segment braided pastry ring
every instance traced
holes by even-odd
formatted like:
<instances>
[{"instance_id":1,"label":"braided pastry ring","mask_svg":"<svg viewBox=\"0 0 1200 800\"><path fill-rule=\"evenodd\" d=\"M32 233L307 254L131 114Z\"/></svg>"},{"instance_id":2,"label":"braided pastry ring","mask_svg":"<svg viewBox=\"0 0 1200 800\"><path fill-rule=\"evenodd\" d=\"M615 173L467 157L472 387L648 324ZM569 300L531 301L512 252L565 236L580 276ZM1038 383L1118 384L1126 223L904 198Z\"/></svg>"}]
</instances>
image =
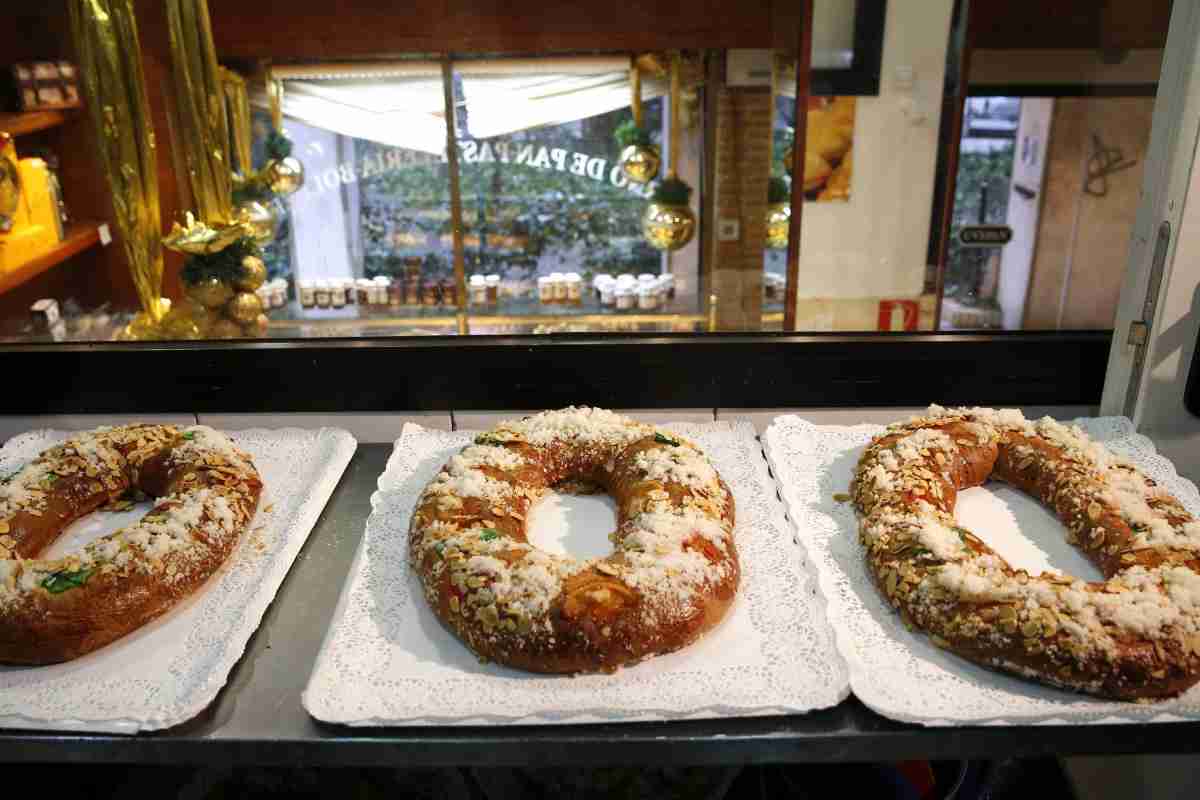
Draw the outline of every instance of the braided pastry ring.
<instances>
[{"instance_id":1,"label":"braided pastry ring","mask_svg":"<svg viewBox=\"0 0 1200 800\"><path fill-rule=\"evenodd\" d=\"M263 484L250 459L219 432L205 426L129 425L79 434L50 449L0 484L0 663L36 665L68 661L110 643L165 612L207 580L227 558L255 512ZM34 558L71 523L132 490L158 498L153 509L138 522L92 542L63 558L43 561Z\"/></svg>"},{"instance_id":2,"label":"braided pastry ring","mask_svg":"<svg viewBox=\"0 0 1200 800\"><path fill-rule=\"evenodd\" d=\"M607 671L683 647L719 623L733 601L741 572L733 539L734 503L731 493L698 447L682 438L602 409L572 407L502 424L479 437L448 462L419 498L410 526L409 561L421 579L427 601L441 621L483 659L543 674ZM616 550L606 558L584 560L550 554L528 543L524 522L533 504L551 488L581 484L605 488L618 502L618 528L610 537Z\"/></svg>"},{"instance_id":3,"label":"braided pastry ring","mask_svg":"<svg viewBox=\"0 0 1200 800\"><path fill-rule=\"evenodd\" d=\"M851 489L869 566L880 590L909 623L929 634L935 644L983 665L1053 685L1111 698L1130 700L1176 696L1200 680L1200 524L1155 482L1089 439L1081 430L1047 418L1031 423L1015 410L932 408L927 416L894 425L871 442L858 463ZM956 493L991 478L1002 479L1046 504L1066 526L1068 539L1097 565L1107 580L1089 583L1070 576L1015 570L977 537L954 523Z\"/></svg>"}]
</instances>

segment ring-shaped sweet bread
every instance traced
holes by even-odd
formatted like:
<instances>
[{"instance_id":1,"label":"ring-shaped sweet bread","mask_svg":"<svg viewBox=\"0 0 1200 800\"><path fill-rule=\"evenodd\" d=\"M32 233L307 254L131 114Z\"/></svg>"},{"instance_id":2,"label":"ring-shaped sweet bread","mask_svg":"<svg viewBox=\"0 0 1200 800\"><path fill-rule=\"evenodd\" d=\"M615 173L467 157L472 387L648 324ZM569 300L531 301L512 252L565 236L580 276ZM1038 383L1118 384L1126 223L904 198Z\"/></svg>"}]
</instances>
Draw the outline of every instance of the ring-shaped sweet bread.
<instances>
[{"instance_id":1,"label":"ring-shaped sweet bread","mask_svg":"<svg viewBox=\"0 0 1200 800\"><path fill-rule=\"evenodd\" d=\"M181 429L171 425L138 425L98 429L73 436L0 481L0 663L36 665L70 660L108 644L157 617L201 585L225 561L257 507L263 483L249 457L218 432L202 425ZM103 537L62 558L47 561L35 558L73 521L132 492L157 498L152 510L134 524Z\"/></svg>"},{"instance_id":2,"label":"ring-shaped sweet bread","mask_svg":"<svg viewBox=\"0 0 1200 800\"><path fill-rule=\"evenodd\" d=\"M1032 423L1014 410L932 408L926 416L892 426L871 442L857 465L852 490L868 564L880 590L907 621L930 635L934 643L980 664L1050 684L1111 698L1130 700L1174 696L1200 681L1200 526L1172 495L1075 428L1047 418ZM1107 580L1094 582L1052 573L1033 575L1013 568L975 535L954 523L956 492L993 478L1003 480L1041 501L1065 524L1067 538L1097 565Z\"/></svg>"},{"instance_id":3,"label":"ring-shaped sweet bread","mask_svg":"<svg viewBox=\"0 0 1200 800\"><path fill-rule=\"evenodd\" d=\"M572 407L502 424L479 437L448 462L420 496L410 525L410 562L420 576L428 602L439 618L481 658L530 671L551 673L607 671L683 647L720 622L733 600L741 573L733 537L734 503L731 493L699 447L681 437L604 410ZM606 489L618 505L618 527L610 537L616 549L606 558L582 560L546 552L529 544L524 524L531 507L552 487Z\"/></svg>"}]
</instances>

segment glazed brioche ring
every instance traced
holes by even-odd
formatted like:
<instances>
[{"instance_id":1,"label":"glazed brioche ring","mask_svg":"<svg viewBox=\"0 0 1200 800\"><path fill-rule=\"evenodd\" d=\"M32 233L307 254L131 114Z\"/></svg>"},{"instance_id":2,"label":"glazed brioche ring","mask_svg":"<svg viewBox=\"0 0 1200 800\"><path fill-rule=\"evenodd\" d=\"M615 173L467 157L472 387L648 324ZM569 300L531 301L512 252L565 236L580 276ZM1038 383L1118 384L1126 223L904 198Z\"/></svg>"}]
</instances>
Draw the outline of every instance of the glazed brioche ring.
<instances>
[{"instance_id":1,"label":"glazed brioche ring","mask_svg":"<svg viewBox=\"0 0 1200 800\"><path fill-rule=\"evenodd\" d=\"M502 425L481 436L449 461L420 497L410 525L410 561L422 581L426 598L438 617L481 658L542 674L606 671L687 645L720 621L734 598L740 575L733 535L734 505L732 494L700 450L687 440L601 409L569 408ZM538 550L527 541L524 524L530 509L552 486L597 485L612 494L618 504L618 529L610 536L616 549L609 557L583 561Z\"/></svg>"},{"instance_id":2,"label":"glazed brioche ring","mask_svg":"<svg viewBox=\"0 0 1200 800\"><path fill-rule=\"evenodd\" d=\"M71 660L114 641L157 617L202 584L225 561L256 508L263 483L249 458L220 433L201 425L182 430L170 425L130 425L80 434L49 450L0 484L0 663L45 664ZM159 498L153 509L137 523L96 540L64 558L47 561L35 557L72 522L132 490Z\"/></svg>"},{"instance_id":3,"label":"glazed brioche ring","mask_svg":"<svg viewBox=\"0 0 1200 800\"><path fill-rule=\"evenodd\" d=\"M1061 687L1124 700L1167 697L1181 693L1200 680L1200 524L1152 480L1087 438L1080 429L1046 419L1029 423L1016 410L944 409L933 405L928 416L892 426L870 444L857 465L852 491L870 569L889 602L940 646L980 664ZM1047 505L1066 526L1067 537L1100 568L1107 580L1089 583L1070 576L1015 570L976 536L954 523L956 492L991 479L1004 480Z\"/></svg>"}]
</instances>

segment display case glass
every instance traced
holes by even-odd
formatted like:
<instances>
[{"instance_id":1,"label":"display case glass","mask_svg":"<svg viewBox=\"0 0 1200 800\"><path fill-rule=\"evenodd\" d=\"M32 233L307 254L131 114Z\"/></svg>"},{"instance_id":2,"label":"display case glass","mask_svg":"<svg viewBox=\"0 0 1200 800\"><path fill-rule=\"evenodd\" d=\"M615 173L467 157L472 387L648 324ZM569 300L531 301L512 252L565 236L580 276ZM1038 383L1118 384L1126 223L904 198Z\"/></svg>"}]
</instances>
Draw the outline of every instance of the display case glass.
<instances>
[{"instance_id":1,"label":"display case glass","mask_svg":"<svg viewBox=\"0 0 1200 800\"><path fill-rule=\"evenodd\" d=\"M666 3L648 3L614 19L521 2L499 14L459 0L426 15L377 8L363 0L340 10L300 1L285 15L242 14L231 0L208 0L209 25L188 44L209 55L219 80L203 98L183 88L170 19L160 3L133 2L145 98L97 95L81 62L81 97L95 107L142 108L120 142L158 141L142 176L157 180L158 234L143 243L163 259L153 290L134 277L121 209L129 207L100 156L107 129L83 109L11 110L0 117L15 196L0 238L0 337L6 346L185 341L228 354L267 342L401 344L437 339L457 354L473 339L537 336L617 337L634 349L659 337L762 336L755 347L784 351L802 335L906 336L1051 331L1046 352L1106 346L1128 265L1148 157L1168 13L1123 2L1104 12L1074 3L1071 27L1022 38L1039 13L1032 2L1005 11L948 0L913 5L869 0L826 0L757 6L714 0L686 12ZM81 34L67 25L64 2L20 11L21 24L2 35L15 63L77 58ZM241 226L244 248L199 253L172 231L192 224ZM212 216L198 173L211 156L225 172L227 219ZM192 134L201 118L214 126L205 146ZM217 117L188 117L190 106L222 109Z\"/></svg>"}]
</instances>

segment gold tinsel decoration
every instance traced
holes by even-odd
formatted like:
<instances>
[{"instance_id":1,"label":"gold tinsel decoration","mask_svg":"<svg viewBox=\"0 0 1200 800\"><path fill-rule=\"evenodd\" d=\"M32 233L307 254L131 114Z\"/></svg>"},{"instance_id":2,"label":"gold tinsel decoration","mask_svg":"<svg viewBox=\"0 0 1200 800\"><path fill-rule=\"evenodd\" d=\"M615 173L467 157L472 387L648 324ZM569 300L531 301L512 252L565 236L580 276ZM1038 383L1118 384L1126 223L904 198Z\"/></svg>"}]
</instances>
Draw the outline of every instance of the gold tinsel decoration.
<instances>
[{"instance_id":1,"label":"gold tinsel decoration","mask_svg":"<svg viewBox=\"0 0 1200 800\"><path fill-rule=\"evenodd\" d=\"M196 216L188 211L186 225L175 224L165 243L195 260L213 256L248 235L260 243L273 237L275 221L269 207L254 202L251 208L234 209L232 199L234 154L242 181L252 179L249 102L242 77L218 67L206 0L167 0L168 30L172 60L172 81L175 95L174 120L178 129ZM253 257L259 263L233 280L210 278L185 286L185 293L199 307L209 311L194 313L193 318L204 315L204 334L224 339L241 336L259 327L254 324L263 311L259 298L246 288L260 286L266 275L260 259Z\"/></svg>"},{"instance_id":2,"label":"gold tinsel decoration","mask_svg":"<svg viewBox=\"0 0 1200 800\"><path fill-rule=\"evenodd\" d=\"M252 151L251 114L245 79L237 73L221 66L219 72L227 113L231 147L237 167L235 181L247 181L253 173Z\"/></svg>"},{"instance_id":3,"label":"gold tinsel decoration","mask_svg":"<svg viewBox=\"0 0 1200 800\"><path fill-rule=\"evenodd\" d=\"M210 20L206 0L167 0L168 28L172 61L172 81L174 86L176 127L179 132L194 205L200 220L213 228L232 222L232 175L230 162L228 126L223 93L211 32Z\"/></svg>"},{"instance_id":4,"label":"gold tinsel decoration","mask_svg":"<svg viewBox=\"0 0 1200 800\"><path fill-rule=\"evenodd\" d=\"M153 338L155 325L161 320L168 306L161 299L162 270L161 229L157 173L156 140L147 99L136 21L131 0L70 0L68 5L84 98L99 150L99 162L111 192L116 224L125 251L133 281L143 310L126 334Z\"/></svg>"}]
</instances>

